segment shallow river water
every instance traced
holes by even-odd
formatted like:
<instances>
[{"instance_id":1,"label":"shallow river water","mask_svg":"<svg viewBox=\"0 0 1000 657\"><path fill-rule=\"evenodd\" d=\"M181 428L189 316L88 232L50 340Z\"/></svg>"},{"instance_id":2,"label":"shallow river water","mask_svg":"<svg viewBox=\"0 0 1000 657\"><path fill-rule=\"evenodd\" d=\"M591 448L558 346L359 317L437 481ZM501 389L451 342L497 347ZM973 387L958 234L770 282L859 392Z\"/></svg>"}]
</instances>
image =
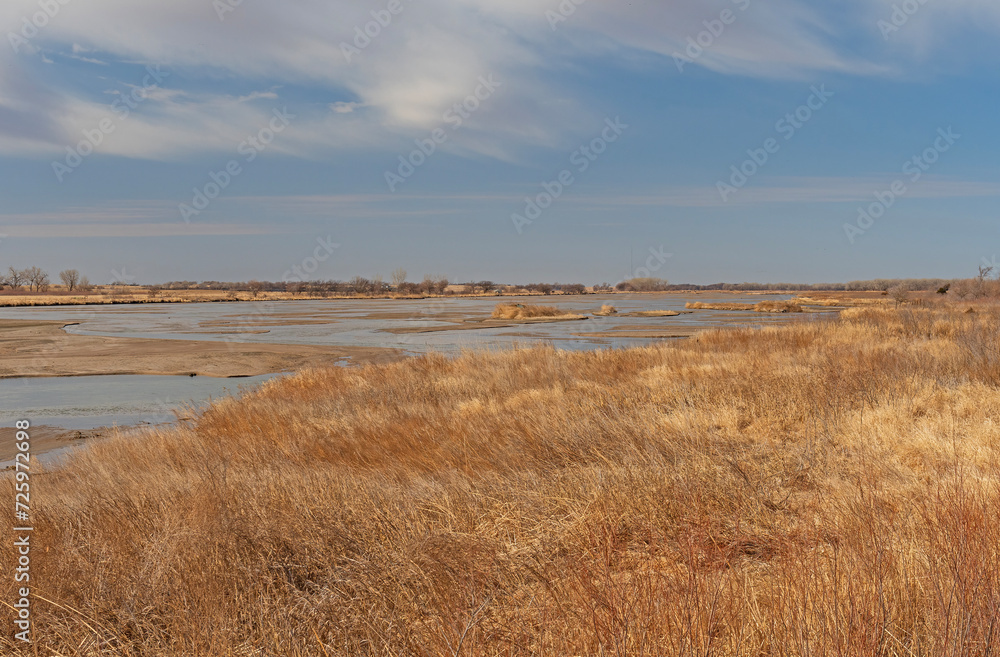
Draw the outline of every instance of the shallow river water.
<instances>
[{"instance_id":1,"label":"shallow river water","mask_svg":"<svg viewBox=\"0 0 1000 657\"><path fill-rule=\"evenodd\" d=\"M64 330L76 334L169 339L398 348L412 354L436 351L452 354L464 349L504 348L519 344L547 343L557 348L574 350L612 348L651 343L649 338L615 337L614 332L684 330L693 327L742 324L755 325L787 320L789 316L707 311L662 318L591 317L587 320L467 330L397 333L391 331L441 327L468 326L469 321L488 317L498 301L551 304L568 313L590 315L607 302L622 312L655 310L684 311L685 301L755 302L785 296L637 295L591 295L574 297L399 300L351 300L45 307L0 309L0 319L58 320L74 324ZM238 393L241 386L251 386L267 378L223 379L159 376L90 376L0 380L0 426L20 417L31 417L34 423L77 429L169 421L177 408L201 404L220 395Z\"/></svg>"}]
</instances>

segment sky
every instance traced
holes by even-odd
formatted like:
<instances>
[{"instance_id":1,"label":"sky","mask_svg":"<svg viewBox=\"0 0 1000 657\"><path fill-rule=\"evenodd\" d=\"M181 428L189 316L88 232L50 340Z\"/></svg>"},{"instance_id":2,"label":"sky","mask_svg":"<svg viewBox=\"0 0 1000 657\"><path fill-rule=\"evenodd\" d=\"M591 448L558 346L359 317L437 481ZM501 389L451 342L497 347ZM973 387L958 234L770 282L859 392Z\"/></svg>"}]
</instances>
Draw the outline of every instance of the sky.
<instances>
[{"instance_id":1,"label":"sky","mask_svg":"<svg viewBox=\"0 0 1000 657\"><path fill-rule=\"evenodd\" d=\"M410 278L601 283L648 275L676 282L831 282L884 277L968 277L999 253L997 205L999 201L1000 6L993 0L385 0L4 0L0 9L0 267L76 268L95 283L189 280L344 280L406 269Z\"/></svg>"}]
</instances>

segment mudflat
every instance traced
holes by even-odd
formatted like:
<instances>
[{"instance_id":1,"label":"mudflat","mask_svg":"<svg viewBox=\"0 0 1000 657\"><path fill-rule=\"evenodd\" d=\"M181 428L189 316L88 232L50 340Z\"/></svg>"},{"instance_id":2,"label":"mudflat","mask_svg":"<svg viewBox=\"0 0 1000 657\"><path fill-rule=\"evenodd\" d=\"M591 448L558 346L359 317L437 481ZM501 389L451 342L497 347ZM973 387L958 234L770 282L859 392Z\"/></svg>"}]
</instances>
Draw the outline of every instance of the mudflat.
<instances>
[{"instance_id":1,"label":"mudflat","mask_svg":"<svg viewBox=\"0 0 1000 657\"><path fill-rule=\"evenodd\" d=\"M45 426L34 426L29 429L30 439L30 453L33 458L32 466L34 463L34 457L58 449L81 444L88 439L100 438L109 434L112 430L106 428L86 430L71 430L57 427ZM14 460L18 452L16 439L17 429L13 427L0 427L0 463L5 463Z\"/></svg>"},{"instance_id":2,"label":"mudflat","mask_svg":"<svg viewBox=\"0 0 1000 657\"><path fill-rule=\"evenodd\" d=\"M176 340L72 335L62 330L67 323L60 321L13 320L1 319L0 324L0 378L50 376L116 375L125 374L166 375L194 375L218 377L241 377L335 365L348 358L357 363L383 363L401 359L405 355L398 349L371 347L346 347Z\"/></svg>"}]
</instances>

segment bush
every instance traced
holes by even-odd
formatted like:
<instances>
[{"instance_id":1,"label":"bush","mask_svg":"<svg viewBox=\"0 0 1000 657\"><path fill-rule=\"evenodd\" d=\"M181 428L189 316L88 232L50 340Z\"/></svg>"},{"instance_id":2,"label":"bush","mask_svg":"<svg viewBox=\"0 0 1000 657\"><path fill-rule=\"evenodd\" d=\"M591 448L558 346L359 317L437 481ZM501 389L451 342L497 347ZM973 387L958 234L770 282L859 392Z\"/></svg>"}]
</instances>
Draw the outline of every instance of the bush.
<instances>
[{"instance_id":1,"label":"bush","mask_svg":"<svg viewBox=\"0 0 1000 657\"><path fill-rule=\"evenodd\" d=\"M491 317L495 319L524 319L542 317L551 317L564 315L564 312L558 308L549 306L538 306L508 303L502 303L497 305L492 314Z\"/></svg>"}]
</instances>

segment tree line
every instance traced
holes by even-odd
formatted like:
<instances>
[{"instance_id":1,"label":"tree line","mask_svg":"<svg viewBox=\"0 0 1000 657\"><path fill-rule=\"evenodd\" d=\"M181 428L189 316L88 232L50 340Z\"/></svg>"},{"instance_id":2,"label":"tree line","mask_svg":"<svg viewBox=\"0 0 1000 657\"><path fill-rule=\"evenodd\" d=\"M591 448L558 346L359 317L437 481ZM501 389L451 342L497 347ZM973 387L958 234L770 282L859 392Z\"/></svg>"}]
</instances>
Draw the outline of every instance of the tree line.
<instances>
[{"instance_id":1,"label":"tree line","mask_svg":"<svg viewBox=\"0 0 1000 657\"><path fill-rule=\"evenodd\" d=\"M255 297L264 292L281 292L325 297L332 296L370 296L394 293L402 295L423 296L460 294L516 294L525 292L548 295L553 294L573 295L587 293L589 289L596 293L624 292L691 291L778 291L799 292L822 291L879 291L888 293L934 291L961 299L991 297L1000 297L1000 274L994 266L980 266L977 277L965 279L881 279L859 280L841 283L798 284L792 283L760 283L672 284L661 278L632 278L613 285L607 282L596 284L589 288L581 283L551 283L503 284L488 280L472 281L462 284L452 284L446 277L426 275L420 282L407 281L407 271L400 269L393 271L389 283L378 276L371 279L357 275L348 280L280 281L175 281L145 287L154 296L165 290L217 290L231 292L249 292ZM20 269L11 266L6 273L0 272L0 288L23 289L34 292L48 292L52 284L49 273L36 266ZM58 277L66 291L90 292L94 286L74 268L60 271ZM134 283L123 283L124 287L141 287Z\"/></svg>"},{"instance_id":2,"label":"tree line","mask_svg":"<svg viewBox=\"0 0 1000 657\"><path fill-rule=\"evenodd\" d=\"M15 290L26 288L30 291L39 292L47 292L52 284L49 275L45 270L35 266L20 269L10 266L6 273L0 273L0 290L6 287ZM63 285L68 291L81 290L88 290L92 287L86 277L82 277L76 269L70 269L59 272L59 277Z\"/></svg>"}]
</instances>

